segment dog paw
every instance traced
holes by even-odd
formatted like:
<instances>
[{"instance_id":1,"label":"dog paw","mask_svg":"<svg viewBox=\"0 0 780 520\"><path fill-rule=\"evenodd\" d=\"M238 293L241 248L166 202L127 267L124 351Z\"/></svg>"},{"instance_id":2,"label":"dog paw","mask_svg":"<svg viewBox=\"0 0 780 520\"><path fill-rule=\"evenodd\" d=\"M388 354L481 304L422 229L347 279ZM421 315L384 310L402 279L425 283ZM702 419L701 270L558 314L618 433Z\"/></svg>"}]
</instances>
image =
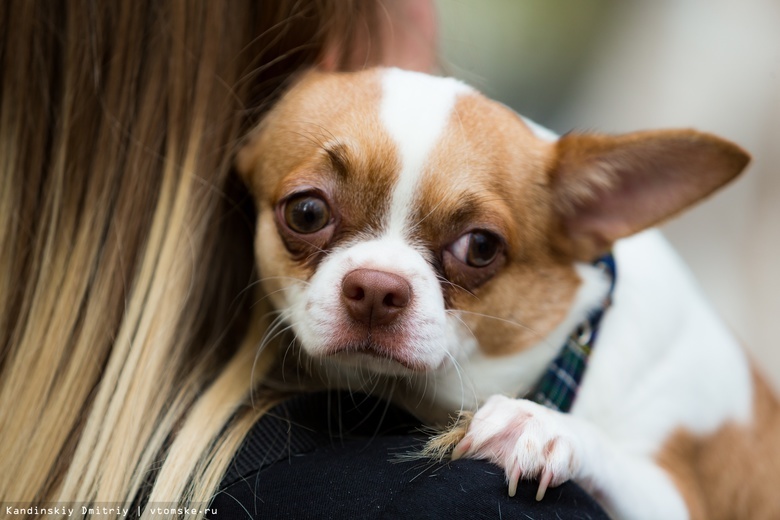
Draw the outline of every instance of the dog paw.
<instances>
[{"instance_id":1,"label":"dog paw","mask_svg":"<svg viewBox=\"0 0 780 520\"><path fill-rule=\"evenodd\" d=\"M562 414L527 400L509 398L497 395L490 398L475 414L464 437L455 447L452 453L452 460L464 457L490 460L504 469L508 482L510 496L514 496L520 479L539 479L539 484L536 499L541 501L548 487L555 487L572 478L579 469L579 463L576 437L569 430Z\"/></svg>"}]
</instances>

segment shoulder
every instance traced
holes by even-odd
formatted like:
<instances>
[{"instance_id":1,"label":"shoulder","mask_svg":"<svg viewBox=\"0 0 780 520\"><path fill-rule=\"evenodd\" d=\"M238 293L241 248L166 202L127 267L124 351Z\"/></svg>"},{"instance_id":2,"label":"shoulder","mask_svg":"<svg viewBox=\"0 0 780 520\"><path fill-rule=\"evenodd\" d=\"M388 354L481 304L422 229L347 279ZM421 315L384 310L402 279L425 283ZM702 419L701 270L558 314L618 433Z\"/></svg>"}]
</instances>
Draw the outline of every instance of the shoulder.
<instances>
[{"instance_id":1,"label":"shoulder","mask_svg":"<svg viewBox=\"0 0 780 520\"><path fill-rule=\"evenodd\" d=\"M536 519L570 517L575 514L590 514L592 518L606 517L586 493L572 483L554 489L541 504L534 500L536 485L529 482L512 498L507 496L504 476L500 469L484 461L467 460L445 463L410 459L405 456L418 450L425 438L415 432L412 419L383 402L368 398L359 404L333 396L312 396L272 412L257 424L247 438L211 505L212 518L403 518L501 517L506 514L522 516L520 512ZM323 430L313 426L330 416L328 403L332 409L341 407L343 423L332 420ZM392 425L386 424L388 417L392 417ZM358 422L353 418L363 412Z\"/></svg>"}]
</instances>

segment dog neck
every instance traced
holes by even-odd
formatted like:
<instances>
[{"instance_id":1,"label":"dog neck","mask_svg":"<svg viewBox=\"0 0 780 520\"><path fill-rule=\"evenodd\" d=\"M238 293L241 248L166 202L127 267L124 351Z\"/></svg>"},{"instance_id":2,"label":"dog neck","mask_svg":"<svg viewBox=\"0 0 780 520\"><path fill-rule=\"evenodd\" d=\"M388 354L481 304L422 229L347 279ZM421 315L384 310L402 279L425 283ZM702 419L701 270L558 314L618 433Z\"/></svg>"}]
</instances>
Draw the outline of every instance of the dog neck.
<instances>
[{"instance_id":1,"label":"dog neck","mask_svg":"<svg viewBox=\"0 0 780 520\"><path fill-rule=\"evenodd\" d=\"M533 390L523 397L530 399L549 408L559 411L566 412L570 410L585 372L590 354L595 346L602 317L611 304L614 290L616 274L616 267L614 258L612 254L607 254L593 264L599 268L608 276L611 281L609 292L603 301L601 307L593 309L568 337L556 358L550 363L547 369Z\"/></svg>"}]
</instances>

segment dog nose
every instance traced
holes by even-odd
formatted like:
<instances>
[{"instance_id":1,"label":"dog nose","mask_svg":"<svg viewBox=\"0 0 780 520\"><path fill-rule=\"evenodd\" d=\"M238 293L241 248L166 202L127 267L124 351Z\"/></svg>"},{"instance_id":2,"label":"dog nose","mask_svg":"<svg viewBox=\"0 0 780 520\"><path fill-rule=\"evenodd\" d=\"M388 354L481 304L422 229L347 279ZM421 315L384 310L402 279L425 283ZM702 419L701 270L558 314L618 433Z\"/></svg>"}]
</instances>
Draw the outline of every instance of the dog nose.
<instances>
[{"instance_id":1,"label":"dog nose","mask_svg":"<svg viewBox=\"0 0 780 520\"><path fill-rule=\"evenodd\" d=\"M347 274L342 281L342 299L351 317L356 321L369 327L391 324L408 304L411 298L411 289L408 282L401 276L387 272L369 269L356 269Z\"/></svg>"}]
</instances>

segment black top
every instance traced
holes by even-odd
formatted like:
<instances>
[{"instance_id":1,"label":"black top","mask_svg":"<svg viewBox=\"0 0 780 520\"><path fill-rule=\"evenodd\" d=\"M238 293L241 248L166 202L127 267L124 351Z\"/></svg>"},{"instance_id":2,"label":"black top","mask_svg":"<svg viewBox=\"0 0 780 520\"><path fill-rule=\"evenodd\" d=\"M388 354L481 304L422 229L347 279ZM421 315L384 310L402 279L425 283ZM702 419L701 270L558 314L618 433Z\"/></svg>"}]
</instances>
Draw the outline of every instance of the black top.
<instances>
[{"instance_id":1,"label":"black top","mask_svg":"<svg viewBox=\"0 0 780 520\"><path fill-rule=\"evenodd\" d=\"M420 433L421 424L400 409L371 397L325 392L296 397L274 408L255 425L236 455L210 507L217 512L211 519L341 519L450 518L597 519L608 517L580 487L570 483L548 490L543 501L535 502L536 482L521 482L515 497L509 498L503 471L490 463L468 459L439 463L407 457L422 446L425 436Z\"/></svg>"}]
</instances>

